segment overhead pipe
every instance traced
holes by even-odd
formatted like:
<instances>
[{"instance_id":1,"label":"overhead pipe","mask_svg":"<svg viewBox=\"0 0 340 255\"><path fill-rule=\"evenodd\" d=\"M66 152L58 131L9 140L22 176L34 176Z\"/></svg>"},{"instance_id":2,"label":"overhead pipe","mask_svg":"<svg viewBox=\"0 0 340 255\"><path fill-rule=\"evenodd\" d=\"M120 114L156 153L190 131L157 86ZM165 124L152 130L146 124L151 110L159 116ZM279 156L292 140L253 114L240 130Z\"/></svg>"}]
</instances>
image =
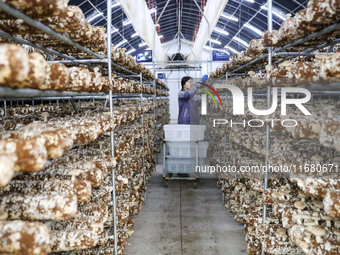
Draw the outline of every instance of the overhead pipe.
<instances>
[{"instance_id":1,"label":"overhead pipe","mask_svg":"<svg viewBox=\"0 0 340 255\"><path fill-rule=\"evenodd\" d=\"M183 0L179 0L178 9L177 8L178 12L178 25L177 30L178 28L178 33L181 34L181 23L182 15L181 8L182 10L181 6L183 2ZM180 53L181 47L181 38L182 37L178 36L178 53Z\"/></svg>"},{"instance_id":2,"label":"overhead pipe","mask_svg":"<svg viewBox=\"0 0 340 255\"><path fill-rule=\"evenodd\" d=\"M211 60L210 65L210 70L212 70L212 53L211 40L211 36L212 32L210 26L210 24L204 13L203 13L201 8L200 7L197 2L197 0L194 0L194 1L196 5L202 13L203 16L207 23L208 27L209 38L209 42L210 60ZM207 70L207 73L209 73L209 70Z\"/></svg>"},{"instance_id":3,"label":"overhead pipe","mask_svg":"<svg viewBox=\"0 0 340 255\"><path fill-rule=\"evenodd\" d=\"M160 15L157 19L155 24L155 28L159 22L159 21L168 5L170 1L171 0L167 0L166 4L163 9ZM155 46L156 48L155 44L156 30L156 29L152 32L154 33L153 36L153 56L155 52ZM153 71L155 75L155 62L153 59Z\"/></svg>"},{"instance_id":4,"label":"overhead pipe","mask_svg":"<svg viewBox=\"0 0 340 255\"><path fill-rule=\"evenodd\" d=\"M196 56L191 47L189 47L189 48L191 52L194 56L196 59ZM184 38L182 39L185 39L184 34L183 36L182 32L178 33Z\"/></svg>"}]
</instances>

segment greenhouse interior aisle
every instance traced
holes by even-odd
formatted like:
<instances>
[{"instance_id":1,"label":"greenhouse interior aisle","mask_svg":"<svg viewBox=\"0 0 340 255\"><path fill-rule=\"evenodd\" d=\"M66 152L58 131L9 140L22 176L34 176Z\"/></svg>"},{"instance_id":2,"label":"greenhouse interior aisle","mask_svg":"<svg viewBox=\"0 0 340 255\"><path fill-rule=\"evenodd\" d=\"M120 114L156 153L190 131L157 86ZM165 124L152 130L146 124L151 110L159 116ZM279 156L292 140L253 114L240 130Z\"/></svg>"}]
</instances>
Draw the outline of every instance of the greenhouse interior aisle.
<instances>
[{"instance_id":1,"label":"greenhouse interior aisle","mask_svg":"<svg viewBox=\"0 0 340 255\"><path fill-rule=\"evenodd\" d=\"M171 181L168 188L164 188L162 181L162 165L157 165L156 173L151 177L147 192L147 199L142 211L135 218L134 234L129 240L129 244L126 250L126 255L191 255L195 254L216 255L236 255L247 254L246 249L246 243L244 240L243 225L235 222L234 216L225 209L221 203L221 193L216 187L216 181L215 176L202 176L199 182L198 189L193 189L191 181Z\"/></svg>"}]
</instances>

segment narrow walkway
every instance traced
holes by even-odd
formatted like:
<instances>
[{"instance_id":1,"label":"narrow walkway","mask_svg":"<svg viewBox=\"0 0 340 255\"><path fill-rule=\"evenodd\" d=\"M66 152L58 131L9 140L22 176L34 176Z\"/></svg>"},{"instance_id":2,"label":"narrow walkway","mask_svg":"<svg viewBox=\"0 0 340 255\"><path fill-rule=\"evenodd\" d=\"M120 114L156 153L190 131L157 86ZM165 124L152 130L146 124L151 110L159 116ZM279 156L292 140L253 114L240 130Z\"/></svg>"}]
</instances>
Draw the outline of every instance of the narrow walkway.
<instances>
[{"instance_id":1,"label":"narrow walkway","mask_svg":"<svg viewBox=\"0 0 340 255\"><path fill-rule=\"evenodd\" d=\"M168 188L163 188L162 177L162 166L158 165L157 170L152 177L148 186L146 206L144 205L139 215L135 216L135 220L134 233L129 240L129 244L126 250L126 255L238 255L247 254L243 231L243 225L239 224L234 221L234 216L225 209L221 203L221 194L216 185L216 179L212 178L202 177L199 182L197 190L193 189L192 182L186 181L171 181Z\"/></svg>"}]
</instances>

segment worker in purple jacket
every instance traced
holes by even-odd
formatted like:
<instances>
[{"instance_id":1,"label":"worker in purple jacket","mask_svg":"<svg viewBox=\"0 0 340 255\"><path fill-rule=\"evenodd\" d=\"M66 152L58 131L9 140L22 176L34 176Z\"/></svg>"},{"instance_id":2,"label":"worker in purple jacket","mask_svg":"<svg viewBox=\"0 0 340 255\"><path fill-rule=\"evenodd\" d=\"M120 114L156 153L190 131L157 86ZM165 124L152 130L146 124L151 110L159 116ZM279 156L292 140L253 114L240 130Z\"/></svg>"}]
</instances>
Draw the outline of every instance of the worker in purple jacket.
<instances>
[{"instance_id":1,"label":"worker in purple jacket","mask_svg":"<svg viewBox=\"0 0 340 255\"><path fill-rule=\"evenodd\" d=\"M200 114L198 108L201 102L201 97L195 93L201 88L205 86L197 82L194 86L192 83L192 78L188 76L182 77L181 84L182 88L178 95L179 109L178 124L195 125L199 125L200 119ZM204 75L201 81L204 82L208 77L207 75Z\"/></svg>"}]
</instances>

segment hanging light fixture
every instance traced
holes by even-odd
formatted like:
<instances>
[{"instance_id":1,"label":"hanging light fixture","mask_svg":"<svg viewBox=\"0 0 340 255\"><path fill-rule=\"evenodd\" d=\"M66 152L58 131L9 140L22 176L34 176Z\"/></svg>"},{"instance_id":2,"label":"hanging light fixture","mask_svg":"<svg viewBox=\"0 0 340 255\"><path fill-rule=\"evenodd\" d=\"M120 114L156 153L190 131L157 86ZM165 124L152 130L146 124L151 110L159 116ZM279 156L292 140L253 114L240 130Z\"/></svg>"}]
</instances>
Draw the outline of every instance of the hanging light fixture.
<instances>
[{"instance_id":1,"label":"hanging light fixture","mask_svg":"<svg viewBox=\"0 0 340 255\"><path fill-rule=\"evenodd\" d=\"M136 51L136 49L132 48L127 52L125 53L130 54Z\"/></svg>"},{"instance_id":2,"label":"hanging light fixture","mask_svg":"<svg viewBox=\"0 0 340 255\"><path fill-rule=\"evenodd\" d=\"M221 45L221 42L217 40L212 39L208 39L208 41L212 42L210 43L214 43L220 45Z\"/></svg>"},{"instance_id":3,"label":"hanging light fixture","mask_svg":"<svg viewBox=\"0 0 340 255\"><path fill-rule=\"evenodd\" d=\"M272 10L272 13L276 16L283 20L286 20L286 17L278 12L274 10ZM268 9L266 5L266 4L262 6L261 5L261 9L268 11Z\"/></svg>"},{"instance_id":4,"label":"hanging light fixture","mask_svg":"<svg viewBox=\"0 0 340 255\"><path fill-rule=\"evenodd\" d=\"M228 14L224 13L222 13L221 16L222 17L226 19L228 19L233 21L238 22L238 18L236 18Z\"/></svg>"},{"instance_id":5,"label":"hanging light fixture","mask_svg":"<svg viewBox=\"0 0 340 255\"><path fill-rule=\"evenodd\" d=\"M89 19L86 21L90 22L100 16L104 14L101 12L93 16Z\"/></svg>"},{"instance_id":6,"label":"hanging light fixture","mask_svg":"<svg viewBox=\"0 0 340 255\"><path fill-rule=\"evenodd\" d=\"M231 47L226 45L225 48L236 54L240 53Z\"/></svg>"},{"instance_id":7,"label":"hanging light fixture","mask_svg":"<svg viewBox=\"0 0 340 255\"><path fill-rule=\"evenodd\" d=\"M125 38L124 40L113 46L116 48L118 48L122 45L128 42L127 41Z\"/></svg>"},{"instance_id":8,"label":"hanging light fixture","mask_svg":"<svg viewBox=\"0 0 340 255\"><path fill-rule=\"evenodd\" d=\"M132 34L131 37L132 38L139 36L140 35L136 32Z\"/></svg>"},{"instance_id":9,"label":"hanging light fixture","mask_svg":"<svg viewBox=\"0 0 340 255\"><path fill-rule=\"evenodd\" d=\"M217 27L215 27L214 30L216 32L224 35L229 36L229 33L226 31Z\"/></svg>"},{"instance_id":10,"label":"hanging light fixture","mask_svg":"<svg viewBox=\"0 0 340 255\"><path fill-rule=\"evenodd\" d=\"M263 32L255 27L249 24L249 22L248 22L244 24L244 28L245 27L249 29L262 36L263 36Z\"/></svg>"},{"instance_id":11,"label":"hanging light fixture","mask_svg":"<svg viewBox=\"0 0 340 255\"><path fill-rule=\"evenodd\" d=\"M232 39L237 41L246 47L250 46L249 45L249 44L240 38L235 36L236 37L232 37L234 38Z\"/></svg>"}]
</instances>

